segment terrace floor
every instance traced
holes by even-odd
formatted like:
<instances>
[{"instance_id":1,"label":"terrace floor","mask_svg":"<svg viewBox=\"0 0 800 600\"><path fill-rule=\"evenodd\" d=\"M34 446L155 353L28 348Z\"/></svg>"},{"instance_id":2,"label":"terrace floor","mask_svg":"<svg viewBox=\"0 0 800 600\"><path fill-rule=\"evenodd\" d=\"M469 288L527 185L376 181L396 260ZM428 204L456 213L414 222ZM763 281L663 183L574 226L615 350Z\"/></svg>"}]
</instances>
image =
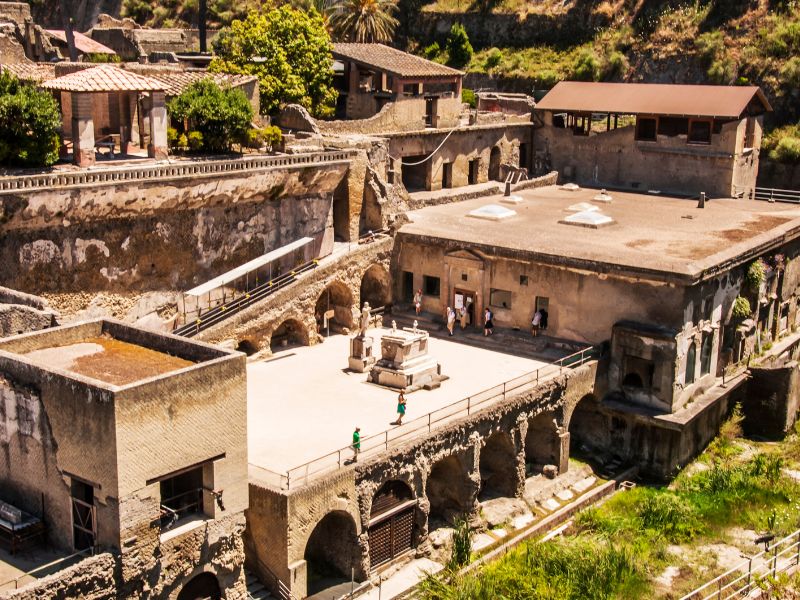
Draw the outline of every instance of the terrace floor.
<instances>
[{"instance_id":1,"label":"terrace floor","mask_svg":"<svg viewBox=\"0 0 800 600\"><path fill-rule=\"evenodd\" d=\"M359 425L362 435L362 453L370 446L370 437L384 439L384 431L390 430L392 436L403 431L395 425L397 392L366 382L367 373L348 372L349 336L333 335L323 343L310 347L295 347L276 353L267 360L251 362L248 366L248 439L249 461L252 465L281 473L349 445L354 427ZM429 354L440 362L442 374L449 377L438 389L417 391L407 395L407 411L402 428L413 431L412 420L548 364L547 362L430 337ZM371 329L370 333L380 353L380 336L388 329ZM343 458L349 459L352 455L348 450Z\"/></svg>"},{"instance_id":2,"label":"terrace floor","mask_svg":"<svg viewBox=\"0 0 800 600\"><path fill-rule=\"evenodd\" d=\"M13 590L37 579L53 573L79 561L82 557L76 557L72 560L65 562L60 562L47 568L47 566L68 556L70 554L49 548L36 546L18 552L12 556L5 548L0 548L0 595ZM24 574L34 571L30 576Z\"/></svg>"}]
</instances>

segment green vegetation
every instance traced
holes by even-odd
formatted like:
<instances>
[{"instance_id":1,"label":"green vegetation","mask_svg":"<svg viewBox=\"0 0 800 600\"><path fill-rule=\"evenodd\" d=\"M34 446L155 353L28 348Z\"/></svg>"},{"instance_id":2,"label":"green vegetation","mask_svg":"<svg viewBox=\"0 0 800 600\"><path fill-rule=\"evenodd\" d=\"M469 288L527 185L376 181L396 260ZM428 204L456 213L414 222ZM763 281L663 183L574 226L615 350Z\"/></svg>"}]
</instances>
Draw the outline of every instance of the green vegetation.
<instances>
[{"instance_id":1,"label":"green vegetation","mask_svg":"<svg viewBox=\"0 0 800 600\"><path fill-rule=\"evenodd\" d=\"M450 560L448 566L452 569L458 569L470 563L471 555L472 533L467 519L462 516L455 524L455 528L453 536L453 545Z\"/></svg>"},{"instance_id":2,"label":"green vegetation","mask_svg":"<svg viewBox=\"0 0 800 600\"><path fill-rule=\"evenodd\" d=\"M1 71L0 76L0 164L9 166L38 167L50 166L58 160L59 136L58 132L61 126L61 119L58 104L52 95L20 81L6 71Z\"/></svg>"},{"instance_id":3,"label":"green vegetation","mask_svg":"<svg viewBox=\"0 0 800 600\"><path fill-rule=\"evenodd\" d=\"M746 285L753 291L757 291L762 283L764 282L766 275L766 266L763 260L758 259L749 265L749 266L744 279Z\"/></svg>"},{"instance_id":4,"label":"green vegetation","mask_svg":"<svg viewBox=\"0 0 800 600\"><path fill-rule=\"evenodd\" d=\"M152 2L148 0L123 0L122 7L122 16L129 17L135 20L139 24L150 27L187 27L197 22L197 15L198 5L197 0L162 0L158 2ZM229 25L234 19L244 18L250 10L258 9L262 3L258 0L207 0L207 21L209 27L216 28Z\"/></svg>"},{"instance_id":5,"label":"green vegetation","mask_svg":"<svg viewBox=\"0 0 800 600\"><path fill-rule=\"evenodd\" d=\"M398 21L395 17L398 8L396 0L339 0L327 13L331 27L337 40L364 43L382 43L391 42Z\"/></svg>"},{"instance_id":6,"label":"green vegetation","mask_svg":"<svg viewBox=\"0 0 800 600\"><path fill-rule=\"evenodd\" d=\"M474 51L464 27L459 23L454 23L446 40L447 64L456 68L463 68L469 64L473 56Z\"/></svg>"},{"instance_id":7,"label":"green vegetation","mask_svg":"<svg viewBox=\"0 0 800 600\"><path fill-rule=\"evenodd\" d=\"M716 438L694 465L683 472L667 487L640 487L617 494L603 505L580 512L567 537L541 542L527 542L497 561L467 575L459 575L452 567L442 575L428 577L421 587L421 597L427 600L593 598L637 598L678 597L725 569L710 562L704 544L744 544L734 532L746 529L783 536L796 528L800 518L800 484L784 474L784 466L796 467L800 454L800 437L795 433L780 445L741 440L741 413L737 407ZM654 580L670 565L681 565L680 575L668 591L658 587ZM777 581L764 583L774 589L789 583Z\"/></svg>"},{"instance_id":8,"label":"green vegetation","mask_svg":"<svg viewBox=\"0 0 800 600\"><path fill-rule=\"evenodd\" d=\"M477 104L476 96L474 90L465 88L462 88L462 103L468 104L470 108L476 108Z\"/></svg>"},{"instance_id":9,"label":"green vegetation","mask_svg":"<svg viewBox=\"0 0 800 600\"><path fill-rule=\"evenodd\" d=\"M800 123L774 129L764 137L762 144L763 151L767 153L769 158L777 162L790 163L795 163L800 162Z\"/></svg>"},{"instance_id":10,"label":"green vegetation","mask_svg":"<svg viewBox=\"0 0 800 600\"><path fill-rule=\"evenodd\" d=\"M263 13L251 12L245 20L235 20L229 29L222 31L215 45L217 55L210 64L210 70L219 72L255 74L259 79L261 111L265 113L275 113L283 103L298 103L318 117L332 115L337 94L332 84L332 46L323 18L315 9L306 12L285 5Z\"/></svg>"},{"instance_id":11,"label":"green vegetation","mask_svg":"<svg viewBox=\"0 0 800 600\"><path fill-rule=\"evenodd\" d=\"M737 320L743 320L747 318L753 313L748 299L738 295L734 302L732 313L733 318Z\"/></svg>"},{"instance_id":12,"label":"green vegetation","mask_svg":"<svg viewBox=\"0 0 800 600\"><path fill-rule=\"evenodd\" d=\"M253 116L253 109L242 90L231 88L221 88L210 79L203 79L192 84L179 96L170 101L168 108L171 119L180 125L173 133L168 132L168 142L171 138L177 148L198 152L202 150L213 153L230 151L233 144L242 144L247 142L248 133ZM185 126L187 131L181 131Z\"/></svg>"}]
</instances>

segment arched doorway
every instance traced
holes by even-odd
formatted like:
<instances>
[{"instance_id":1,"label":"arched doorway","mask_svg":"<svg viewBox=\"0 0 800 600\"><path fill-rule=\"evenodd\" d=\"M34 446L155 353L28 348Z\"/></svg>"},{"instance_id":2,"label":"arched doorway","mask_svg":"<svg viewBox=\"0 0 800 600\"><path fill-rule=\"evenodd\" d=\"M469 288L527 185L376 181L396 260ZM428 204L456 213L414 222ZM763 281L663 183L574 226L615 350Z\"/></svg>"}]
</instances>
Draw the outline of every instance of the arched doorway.
<instances>
[{"instance_id":1,"label":"arched doorway","mask_svg":"<svg viewBox=\"0 0 800 600\"><path fill-rule=\"evenodd\" d=\"M319 334L337 333L342 332L344 328L350 329L353 325L353 298L349 288L343 282L335 281L326 287L320 295L315 306L315 316Z\"/></svg>"},{"instance_id":2,"label":"arched doorway","mask_svg":"<svg viewBox=\"0 0 800 600\"><path fill-rule=\"evenodd\" d=\"M525 442L526 470L529 474L541 473L545 465L552 465L559 466L560 440L558 435L557 424L554 413L550 411L537 415L529 420Z\"/></svg>"},{"instance_id":3,"label":"arched doorway","mask_svg":"<svg viewBox=\"0 0 800 600\"><path fill-rule=\"evenodd\" d=\"M352 516L345 511L334 511L325 515L314 528L307 542L304 555L307 565L307 594L313 594L349 583L351 579L351 569L355 570L355 576L361 580L360 555L356 524Z\"/></svg>"},{"instance_id":4,"label":"arched doorway","mask_svg":"<svg viewBox=\"0 0 800 600\"><path fill-rule=\"evenodd\" d=\"M500 181L501 179L501 152L500 147L496 146L492 148L490 153L489 170L488 174L489 180Z\"/></svg>"},{"instance_id":5,"label":"arched doorway","mask_svg":"<svg viewBox=\"0 0 800 600\"><path fill-rule=\"evenodd\" d=\"M201 573L193 578L183 586L177 597L177 600L220 600L222 596L219 584L217 578L211 573Z\"/></svg>"},{"instance_id":6,"label":"arched doorway","mask_svg":"<svg viewBox=\"0 0 800 600\"><path fill-rule=\"evenodd\" d=\"M693 340L689 345L686 357L685 380L685 385L689 385L695 382L696 355L696 345Z\"/></svg>"},{"instance_id":7,"label":"arched doorway","mask_svg":"<svg viewBox=\"0 0 800 600\"><path fill-rule=\"evenodd\" d=\"M252 356L258 352L258 347L254 341L247 339L243 339L238 342L236 346L236 350L244 353L248 356Z\"/></svg>"},{"instance_id":8,"label":"arched doorway","mask_svg":"<svg viewBox=\"0 0 800 600\"><path fill-rule=\"evenodd\" d=\"M417 504L412 491L408 485L400 481L394 480L385 483L374 495L371 508L368 533L369 541L370 567L374 568L393 559L414 547L414 515Z\"/></svg>"},{"instance_id":9,"label":"arched doorway","mask_svg":"<svg viewBox=\"0 0 800 600\"><path fill-rule=\"evenodd\" d=\"M382 307L390 304L391 300L390 288L390 279L388 271L382 266L378 264L374 264L367 269L362 278L360 289L360 301L359 306L363 307L364 303L368 301L372 308Z\"/></svg>"},{"instance_id":10,"label":"arched doorway","mask_svg":"<svg viewBox=\"0 0 800 600\"><path fill-rule=\"evenodd\" d=\"M290 347L308 345L309 341L308 332L303 324L299 321L295 319L288 319L283 322L273 331L270 341L270 347L273 352L284 350Z\"/></svg>"},{"instance_id":11,"label":"arched doorway","mask_svg":"<svg viewBox=\"0 0 800 600\"><path fill-rule=\"evenodd\" d=\"M486 441L480 452L480 459L479 466L481 481L481 487L479 497L481 501L497 497L512 497L516 496L517 480L517 458L513 442L510 435L504 432L497 432L490 436Z\"/></svg>"},{"instance_id":12,"label":"arched doorway","mask_svg":"<svg viewBox=\"0 0 800 600\"><path fill-rule=\"evenodd\" d=\"M570 442L570 455L595 463L606 452L609 447L610 434L606 418L600 411L599 404L593 395L589 394L583 397L578 403L573 411L569 424Z\"/></svg>"},{"instance_id":13,"label":"arched doorway","mask_svg":"<svg viewBox=\"0 0 800 600\"><path fill-rule=\"evenodd\" d=\"M434 464L427 479L426 492L430 507L429 518L429 531L441 526L453 524L458 517L472 511L474 500L474 488L462 461L455 455L450 455L440 460Z\"/></svg>"}]
</instances>

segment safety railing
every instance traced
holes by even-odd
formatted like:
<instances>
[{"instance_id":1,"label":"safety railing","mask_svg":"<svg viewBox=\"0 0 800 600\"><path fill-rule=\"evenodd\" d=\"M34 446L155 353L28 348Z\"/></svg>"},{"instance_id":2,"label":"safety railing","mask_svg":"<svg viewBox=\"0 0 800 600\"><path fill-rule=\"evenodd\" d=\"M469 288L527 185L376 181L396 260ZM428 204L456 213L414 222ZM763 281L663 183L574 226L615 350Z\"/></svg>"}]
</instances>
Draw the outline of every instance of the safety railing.
<instances>
[{"instance_id":1,"label":"safety railing","mask_svg":"<svg viewBox=\"0 0 800 600\"><path fill-rule=\"evenodd\" d=\"M194 488L171 497L162 500L160 507L160 525L162 532L169 530L176 522L182 518L192 514L201 514L203 510L203 488Z\"/></svg>"},{"instance_id":2,"label":"safety railing","mask_svg":"<svg viewBox=\"0 0 800 600\"><path fill-rule=\"evenodd\" d=\"M293 594L289 588L258 556L253 557L258 565L260 573L265 575L270 582L262 582L270 588L277 596L281 600L300 600L297 596Z\"/></svg>"},{"instance_id":3,"label":"safety railing","mask_svg":"<svg viewBox=\"0 0 800 600\"><path fill-rule=\"evenodd\" d=\"M752 199L773 202L800 203L800 190L789 190L774 188L765 188L757 187L750 190L749 197ZM734 192L734 197L744 197L747 190L735 185Z\"/></svg>"},{"instance_id":4,"label":"safety railing","mask_svg":"<svg viewBox=\"0 0 800 600\"><path fill-rule=\"evenodd\" d=\"M47 173L43 174L0 177L0 194L42 188L84 186L134 182L148 180L169 180L179 178L191 178L279 168L292 168L349 161L354 155L354 151L342 150L289 155L264 156L240 158L181 161L168 164L156 164L148 166L133 166Z\"/></svg>"},{"instance_id":5,"label":"safety railing","mask_svg":"<svg viewBox=\"0 0 800 600\"><path fill-rule=\"evenodd\" d=\"M361 437L360 459L388 450L421 434L429 434L434 429L471 414L491 404L530 389L563 373L565 369L575 368L600 357L600 347L590 346L530 372L452 403L404 424L374 435ZM269 485L287 490L304 486L314 478L324 473L337 470L352 463L354 452L352 445L348 445L281 473L250 464L251 480L260 480Z\"/></svg>"},{"instance_id":6,"label":"safety railing","mask_svg":"<svg viewBox=\"0 0 800 600\"><path fill-rule=\"evenodd\" d=\"M760 582L770 577L775 578L777 574L790 571L797 568L800 563L800 528L785 537L775 542L765 541L766 549L759 553L746 559L742 563L709 581L681 598L681 600L722 600L747 597L753 591L757 589Z\"/></svg>"},{"instance_id":7,"label":"safety railing","mask_svg":"<svg viewBox=\"0 0 800 600\"><path fill-rule=\"evenodd\" d=\"M90 547L42 565L6 581L0 583L0 591L7 591L11 589L17 589L22 585L27 585L30 579L37 579L64 569L75 564L80 561L95 554L95 547Z\"/></svg>"}]
</instances>

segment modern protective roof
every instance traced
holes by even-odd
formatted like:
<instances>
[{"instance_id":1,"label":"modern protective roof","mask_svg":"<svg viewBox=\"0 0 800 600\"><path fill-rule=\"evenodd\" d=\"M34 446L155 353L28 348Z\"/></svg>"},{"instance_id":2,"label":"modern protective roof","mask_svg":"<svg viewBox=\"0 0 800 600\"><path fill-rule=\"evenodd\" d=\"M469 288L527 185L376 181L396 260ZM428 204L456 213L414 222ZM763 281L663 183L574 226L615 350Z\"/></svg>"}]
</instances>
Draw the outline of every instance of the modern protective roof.
<instances>
[{"instance_id":1,"label":"modern protective roof","mask_svg":"<svg viewBox=\"0 0 800 600\"><path fill-rule=\"evenodd\" d=\"M760 88L753 86L727 86L623 83L559 82L535 107L540 110L590 113L646 114L691 117L739 118L754 98L760 103L764 111L773 110Z\"/></svg>"},{"instance_id":2,"label":"modern protective roof","mask_svg":"<svg viewBox=\"0 0 800 600\"><path fill-rule=\"evenodd\" d=\"M313 238L309 237L304 237L296 241L272 251L237 267L188 291L184 293L187 295L198 297L234 281L263 266L286 255L291 252L313 242Z\"/></svg>"},{"instance_id":3,"label":"modern protective roof","mask_svg":"<svg viewBox=\"0 0 800 600\"><path fill-rule=\"evenodd\" d=\"M76 49L80 52L94 54L117 54L114 50L87 36L78 32L73 32ZM46 32L52 37L65 44L67 43L66 35L64 30L47 29Z\"/></svg>"},{"instance_id":4,"label":"modern protective roof","mask_svg":"<svg viewBox=\"0 0 800 600\"><path fill-rule=\"evenodd\" d=\"M462 76L463 72L396 49L382 44L360 43L334 43L333 48L333 54L335 58L342 60L348 60L401 77L447 77Z\"/></svg>"},{"instance_id":5,"label":"modern protective roof","mask_svg":"<svg viewBox=\"0 0 800 600\"><path fill-rule=\"evenodd\" d=\"M72 92L104 92L127 91L164 91L165 87L163 83L153 78L141 76L118 67L107 65L102 65L74 72L43 83L41 88Z\"/></svg>"},{"instance_id":6,"label":"modern protective roof","mask_svg":"<svg viewBox=\"0 0 800 600\"><path fill-rule=\"evenodd\" d=\"M257 80L257 77L251 75L216 73L210 73L206 71L177 71L166 73L156 73L147 76L162 83L167 96L171 97L180 95L184 91L192 84L203 79L210 79L215 82L218 86L225 87L238 87Z\"/></svg>"}]
</instances>

